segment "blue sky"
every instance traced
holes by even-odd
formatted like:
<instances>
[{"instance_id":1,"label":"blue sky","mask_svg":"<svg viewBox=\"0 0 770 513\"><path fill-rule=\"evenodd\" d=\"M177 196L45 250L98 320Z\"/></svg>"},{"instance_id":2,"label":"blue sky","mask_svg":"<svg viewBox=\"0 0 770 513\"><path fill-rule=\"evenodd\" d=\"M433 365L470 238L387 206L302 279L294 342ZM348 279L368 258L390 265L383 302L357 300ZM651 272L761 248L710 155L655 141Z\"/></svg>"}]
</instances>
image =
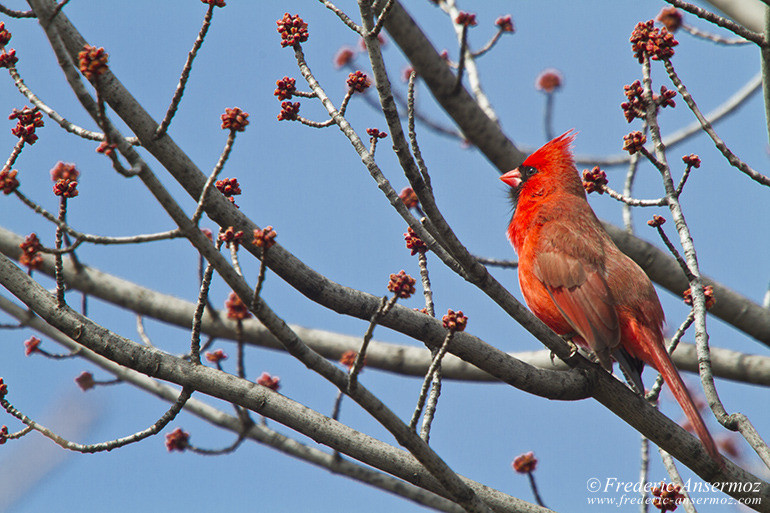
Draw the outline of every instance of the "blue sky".
<instances>
[{"instance_id":1,"label":"blue sky","mask_svg":"<svg viewBox=\"0 0 770 513\"><path fill-rule=\"evenodd\" d=\"M318 271L343 284L374 294L384 294L388 275L401 269L417 276L416 260L403 248L404 223L388 203L343 135L335 128L317 130L276 119L280 103L272 94L276 80L288 74L305 90L290 49L281 49L274 22L286 11L300 14L309 24L310 40L303 46L313 72L336 103L342 99L347 71L333 69L332 58L340 46L358 47L358 38L318 2L232 2L218 9L170 134L203 171L213 167L227 138L218 121L225 108L238 106L250 113L250 126L239 136L223 177L237 177L244 192L236 202L258 225L275 225L280 243ZM109 453L68 456L35 433L0 450L0 467L18 476L29 470L30 454L58 463L31 486L10 511L157 511L164 507L192 512L231 508L240 511L356 511L420 511L417 506L248 442L232 456L210 457L165 452L162 435ZM535 77L545 68L558 68L565 81L555 100L554 129L557 134L574 127L579 133L575 146L578 154L619 154L623 136L641 123L627 124L622 114L623 86L642 77L627 40L635 24L655 17L663 2L511 2L461 3L459 8L475 11L480 25L471 30L471 46L478 49L493 33L495 18L511 13L517 30L478 62L482 82L507 134L519 144L535 147L543 143L543 95L534 89ZM502 385L446 382L432 433L432 444L457 472L526 500L532 500L526 478L511 472L510 463L519 453L534 451L540 462L536 475L545 504L557 510L596 511L586 504L588 478L638 479L638 433L590 399L573 403L547 401ZM762 231L770 214L765 190L728 165L703 134L670 152L670 163L689 153L699 153L704 165L690 177L683 200L704 273L760 302L770 278L766 257L770 241ZM107 48L112 71L158 120L163 116L207 6L197 1L73 2L64 10L91 44ZM11 388L10 400L24 412L54 428L80 410L95 420L73 437L81 441L102 441L133 433L154 422L168 405L127 386L97 388L82 395L72 379L85 369L106 377L86 362L24 358L22 342L31 332L0 331L0 373ZM71 202L68 218L77 229L96 234L125 235L171 229L172 223L138 182L117 176L92 142L80 140L47 121L37 144L26 148L18 162L24 192L54 210L48 173L57 161L75 162L82 173L80 196ZM515 256L504 235L511 209L497 171L476 151L422 128L418 134L439 204L460 238L475 254L506 259ZM90 266L192 301L197 295L197 259L183 240L136 247L83 247L77 254ZM681 33L673 63L703 111L710 112L759 70L759 52L752 46L722 48ZM543 347L478 291L429 258L438 312L461 308L469 317L468 331L505 351L537 350ZM74 123L95 128L66 85L41 29L34 21L1 19L12 33L22 75L34 92ZM330 412L337 390L286 355L268 350L249 350L245 367L254 380L265 370L282 377L281 393L322 412ZM270 274L263 295L288 322L362 336L365 322L340 316L307 300ZM761 95L755 95L736 114L716 126L729 147L757 170L767 169L767 134ZM421 381L367 369L362 380L400 415L410 416ZM770 433L770 413L760 405L766 390L720 381L717 387L729 411L747 412L760 433ZM411 2L406 6L437 47L456 59L457 46L448 17L428 2ZM1 225L23 235L35 230L47 246L53 244L53 229L9 197L0 198ZM168 429L179 426L192 433L192 443L207 447L226 446L234 437L184 413ZM708 320L712 345L766 355L767 348L716 320ZM134 315L92 300L89 308L95 320L136 341ZM185 350L190 334L148 319L147 330L155 344L175 354ZM353 98L347 116L360 135L371 126L386 130L384 118L358 98ZM343 405L342 421L388 442L393 439L349 401ZM377 149L378 164L398 191L407 184L385 139ZM656 170L642 166L634 194L643 199L663 194ZM693 119L678 97L676 107L660 114L663 133L671 133ZM590 202L600 217L620 224L620 205L609 197L592 195ZM672 331L688 313L679 298L660 292ZM384 51L395 87L406 63L393 42ZM0 96L7 111L25 104L9 79L0 80ZM635 211L637 234L661 246L645 221L665 208ZM452 124L420 86L419 109L442 124ZM191 214L195 206L151 158L150 163ZM302 99L302 116L325 120L321 106ZM495 271L495 275L520 297L515 271ZM416 343L380 327L374 336L383 341ZM624 168L607 169L611 187L622 189ZM220 280L213 286L212 301L220 306L229 292ZM678 421L682 412L664 392L663 411ZM0 142L9 151L15 142L9 121ZM655 457L650 480L668 478ZM662 65L654 68L655 90L664 82ZM256 276L257 264L245 261L246 275ZM357 18L354 1L338 4ZM219 346L234 355L234 345L223 341ZM705 29L711 27L690 16L686 20ZM3 5L25 9L25 3L15 0ZM360 55L356 63L366 72L367 61ZM9 418L0 420L14 430L19 427ZM727 433L710 420L713 433ZM685 381L697 385L697 376L685 375ZM421 307L418 296L404 304ZM743 453L755 465L747 445Z\"/></svg>"}]
</instances>

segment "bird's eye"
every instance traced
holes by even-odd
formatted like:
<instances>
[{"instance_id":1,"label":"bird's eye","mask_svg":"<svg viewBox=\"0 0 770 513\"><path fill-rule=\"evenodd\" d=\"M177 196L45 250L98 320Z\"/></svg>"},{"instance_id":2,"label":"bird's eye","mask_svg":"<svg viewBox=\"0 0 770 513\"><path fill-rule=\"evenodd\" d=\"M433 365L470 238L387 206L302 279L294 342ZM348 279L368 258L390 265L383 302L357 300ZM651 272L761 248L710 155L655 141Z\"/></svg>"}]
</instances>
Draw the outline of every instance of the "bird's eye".
<instances>
[{"instance_id":1,"label":"bird's eye","mask_svg":"<svg viewBox=\"0 0 770 513\"><path fill-rule=\"evenodd\" d=\"M531 166L522 166L521 169L522 178L525 179L529 178L538 172L539 171L535 168Z\"/></svg>"}]
</instances>

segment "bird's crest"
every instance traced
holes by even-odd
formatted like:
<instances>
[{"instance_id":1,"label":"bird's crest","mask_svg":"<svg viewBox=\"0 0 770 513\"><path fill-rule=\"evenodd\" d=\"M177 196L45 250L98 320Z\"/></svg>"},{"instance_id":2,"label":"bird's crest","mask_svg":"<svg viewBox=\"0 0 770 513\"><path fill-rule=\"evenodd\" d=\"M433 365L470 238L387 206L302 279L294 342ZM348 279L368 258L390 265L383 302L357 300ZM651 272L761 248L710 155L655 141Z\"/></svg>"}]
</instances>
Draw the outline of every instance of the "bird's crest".
<instances>
[{"instance_id":1,"label":"bird's crest","mask_svg":"<svg viewBox=\"0 0 770 513\"><path fill-rule=\"evenodd\" d=\"M539 170L543 170L551 168L555 163L559 163L568 168L574 167L574 161L571 147L577 133L572 129L553 139L528 156L522 165L534 167Z\"/></svg>"}]
</instances>

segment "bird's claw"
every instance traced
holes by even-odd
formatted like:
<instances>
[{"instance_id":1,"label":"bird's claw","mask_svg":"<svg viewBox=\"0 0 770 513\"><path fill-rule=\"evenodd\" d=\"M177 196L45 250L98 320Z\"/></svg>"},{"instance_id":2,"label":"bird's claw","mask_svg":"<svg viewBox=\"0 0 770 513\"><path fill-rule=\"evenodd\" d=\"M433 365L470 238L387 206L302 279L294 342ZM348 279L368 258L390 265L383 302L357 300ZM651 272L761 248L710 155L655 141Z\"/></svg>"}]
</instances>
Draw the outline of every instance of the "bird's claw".
<instances>
[{"instance_id":1,"label":"bird's claw","mask_svg":"<svg viewBox=\"0 0 770 513\"><path fill-rule=\"evenodd\" d=\"M579 349L577 345L571 339L578 334L575 332L571 332L566 334L560 335L560 336L567 344L570 348L569 358L571 358L577 354ZM552 357L553 359L553 354Z\"/></svg>"},{"instance_id":2,"label":"bird's claw","mask_svg":"<svg viewBox=\"0 0 770 513\"><path fill-rule=\"evenodd\" d=\"M575 332L570 332L570 333L559 335L568 345L570 349L569 353L568 358L571 358L577 354L579 350L578 346L571 340L571 339L578 334ZM553 366L555 359L557 355L554 351L550 351L550 361Z\"/></svg>"}]
</instances>

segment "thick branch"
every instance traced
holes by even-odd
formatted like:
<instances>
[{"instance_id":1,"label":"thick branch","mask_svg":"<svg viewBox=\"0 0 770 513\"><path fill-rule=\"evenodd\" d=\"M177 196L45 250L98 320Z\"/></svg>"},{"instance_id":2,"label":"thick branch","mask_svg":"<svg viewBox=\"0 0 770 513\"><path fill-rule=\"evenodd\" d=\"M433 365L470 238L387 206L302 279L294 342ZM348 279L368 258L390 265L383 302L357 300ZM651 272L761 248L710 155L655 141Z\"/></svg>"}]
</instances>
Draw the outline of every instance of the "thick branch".
<instances>
[{"instance_id":1,"label":"thick branch","mask_svg":"<svg viewBox=\"0 0 770 513\"><path fill-rule=\"evenodd\" d=\"M195 365L156 349L144 346L122 337L96 324L67 307L58 308L53 297L4 256L0 256L0 279L3 285L52 326L78 343L109 360L148 376L168 381L241 406L275 420L329 447L443 496L447 493L413 456L330 419L267 388L206 366ZM471 481L463 479L484 501L500 511L547 511Z\"/></svg>"},{"instance_id":2,"label":"thick branch","mask_svg":"<svg viewBox=\"0 0 770 513\"><path fill-rule=\"evenodd\" d=\"M434 509L451 513L460 513L464 510L450 501L423 489L357 463L342 459L316 448L301 443L260 424L253 424L244 435L246 438L271 447L290 456L340 475L354 479ZM114 375L122 382L129 383L166 401L173 402L178 396L178 391L170 386L163 384L136 371L119 365L85 348L60 332L37 317L29 318L27 311L0 295L0 309L23 322L32 329L42 333L82 357ZM199 400L192 398L185 403L185 410L212 424L240 435L243 429L243 421L239 418L225 413Z\"/></svg>"},{"instance_id":3,"label":"thick branch","mask_svg":"<svg viewBox=\"0 0 770 513\"><path fill-rule=\"evenodd\" d=\"M375 462L369 450L378 445L378 455L387 454L391 467L395 460L394 453L403 453L334 421L263 387L211 368L195 365L158 350L141 345L119 336L94 323L66 306L58 308L53 297L4 255L0 255L0 283L52 326L79 343L104 357L149 376L169 381L242 406L282 423L315 440L360 460L380 468L380 461ZM770 504L770 486L728 460L722 469L708 457L699 441L652 407L642 398L605 372L598 370L592 374L597 383L594 393L595 398L619 416L625 419L703 478L711 482L758 483L759 494L730 490L733 497L761 497L763 504ZM407 481L413 482L418 475L420 486L434 482L412 457L401 458L401 465L391 473L400 477L409 465ZM470 483L464 480L488 505L495 507L499 498L486 496ZM516 501L515 507L533 507L514 499L507 499Z\"/></svg>"}]
</instances>

